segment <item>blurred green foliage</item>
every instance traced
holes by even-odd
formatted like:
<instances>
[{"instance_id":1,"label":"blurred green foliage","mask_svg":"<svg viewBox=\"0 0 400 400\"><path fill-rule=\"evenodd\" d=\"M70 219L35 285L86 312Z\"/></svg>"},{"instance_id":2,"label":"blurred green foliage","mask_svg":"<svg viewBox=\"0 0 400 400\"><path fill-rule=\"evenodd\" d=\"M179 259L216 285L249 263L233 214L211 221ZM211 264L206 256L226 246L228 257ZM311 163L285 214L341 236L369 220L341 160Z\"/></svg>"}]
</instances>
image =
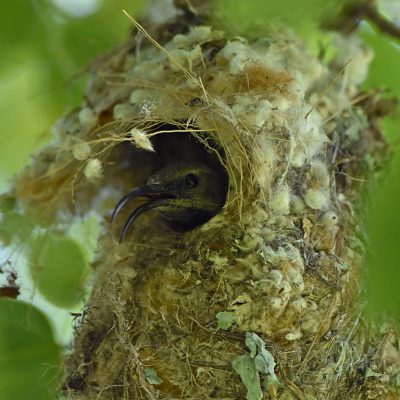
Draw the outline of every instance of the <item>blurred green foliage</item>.
<instances>
[{"instance_id":1,"label":"blurred green foliage","mask_svg":"<svg viewBox=\"0 0 400 400\"><path fill-rule=\"evenodd\" d=\"M387 89L389 93L399 98L400 98L400 87L399 83L400 65L400 42L381 33L371 26L364 25L360 30L361 35L368 45L372 47L374 51L374 59L370 66L368 79L365 85L366 87L371 88L383 87Z\"/></svg>"},{"instance_id":2,"label":"blurred green foliage","mask_svg":"<svg viewBox=\"0 0 400 400\"><path fill-rule=\"evenodd\" d=\"M383 312L389 312L400 317L400 255L399 251L400 247L400 213L398 209L400 196L400 153L397 152L384 179L374 186L374 195L372 207L368 217L369 243L367 263L368 283L368 297L369 309L374 313L379 315Z\"/></svg>"},{"instance_id":3,"label":"blurred green foliage","mask_svg":"<svg viewBox=\"0 0 400 400\"><path fill-rule=\"evenodd\" d=\"M399 293L400 279L399 244L400 214L397 209L400 197L400 155L398 145L400 134L400 119L399 108L394 114L385 118L382 124L385 135L392 144L394 158L372 191L372 205L368 217L368 225L369 245L366 263L367 271L367 294L369 310L376 314L388 312L400 319L400 297ZM368 78L364 85L366 89L382 88L384 97L400 99L400 41L384 35L372 26L365 25L360 30L361 36L370 47L374 50L375 56L370 68Z\"/></svg>"},{"instance_id":4,"label":"blurred green foliage","mask_svg":"<svg viewBox=\"0 0 400 400\"><path fill-rule=\"evenodd\" d=\"M3 213L3 217L1 221L0 230L0 234L3 239L3 243L8 244L10 243L13 237L18 237L22 241L27 240L30 236L35 226L35 219L28 215L19 213L15 211L5 211L4 212L0 204L0 209Z\"/></svg>"},{"instance_id":5,"label":"blurred green foliage","mask_svg":"<svg viewBox=\"0 0 400 400\"><path fill-rule=\"evenodd\" d=\"M0 299L0 399L5 400L23 400L27 399L54 400L54 392L58 384L61 349L54 341L52 331L46 317L34 307L26 303L14 300Z\"/></svg>"},{"instance_id":6,"label":"blurred green foliage","mask_svg":"<svg viewBox=\"0 0 400 400\"><path fill-rule=\"evenodd\" d=\"M350 3L351 0L324 1L320 0L304 0L300 1L296 0L267 1L253 0L240 1L234 0L215 0L214 5L215 18L229 30L238 35L251 36L257 35L260 31L265 32L266 28L282 25L290 27L307 40L322 40L323 36L319 28L322 22L332 18L332 17L340 12L345 4Z\"/></svg>"},{"instance_id":7,"label":"blurred green foliage","mask_svg":"<svg viewBox=\"0 0 400 400\"><path fill-rule=\"evenodd\" d=\"M49 0L16 0L4 3L0 17L2 36L0 42L0 51L2 55L0 66L0 77L2 84L0 103L0 112L2 116L2 135L0 135L0 191L5 190L10 177L20 169L22 165L26 165L33 150L49 139L51 126L57 118L80 103L86 81L85 68L89 62L115 45L125 40L131 28L131 24L121 11L125 8L131 15L135 15L143 9L146 0L104 0L99 2L101 6L97 12L86 17L78 18L67 15Z\"/></svg>"},{"instance_id":8,"label":"blurred green foliage","mask_svg":"<svg viewBox=\"0 0 400 400\"><path fill-rule=\"evenodd\" d=\"M60 238L50 234L43 234L34 239L31 244L28 258L30 273L35 286L48 301L60 307L67 308L71 308L82 300L86 286L86 279L89 272L88 266L81 246L73 240L68 238Z\"/></svg>"},{"instance_id":9,"label":"blurred green foliage","mask_svg":"<svg viewBox=\"0 0 400 400\"><path fill-rule=\"evenodd\" d=\"M368 79L364 84L364 89L372 89L381 88L386 91L385 96L400 99L400 41L384 35L371 25L364 25L360 30L360 35L365 41L374 51L374 58L369 69ZM399 110L392 115L386 118L383 123L384 131L390 141L398 140L400 132L399 126L400 122L400 117Z\"/></svg>"}]
</instances>

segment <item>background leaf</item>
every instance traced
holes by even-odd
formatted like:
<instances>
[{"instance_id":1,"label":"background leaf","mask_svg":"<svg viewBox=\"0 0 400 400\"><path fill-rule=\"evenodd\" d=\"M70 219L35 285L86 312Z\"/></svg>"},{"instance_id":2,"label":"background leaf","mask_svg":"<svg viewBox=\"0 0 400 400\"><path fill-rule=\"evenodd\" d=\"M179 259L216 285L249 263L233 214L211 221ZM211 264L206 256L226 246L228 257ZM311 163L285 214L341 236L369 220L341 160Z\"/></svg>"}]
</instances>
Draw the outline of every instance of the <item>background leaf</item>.
<instances>
[{"instance_id":1,"label":"background leaf","mask_svg":"<svg viewBox=\"0 0 400 400\"><path fill-rule=\"evenodd\" d=\"M368 301L370 310L376 313L389 312L400 317L400 302L398 286L400 281L400 267L398 250L399 242L400 215L398 209L400 194L400 159L398 145L394 144L395 156L381 180L376 184L372 194L372 201L373 205L369 213L368 231L369 235L369 252L367 256L367 271ZM375 53L374 59L370 66L368 78L364 85L364 89L372 89L381 88L385 90L384 96L400 99L400 41L387 36L381 33L375 28L368 24L364 24L360 32L362 37ZM396 113L384 119L382 125L385 134L392 143L398 143L400 136L400 114L398 108Z\"/></svg>"},{"instance_id":2,"label":"background leaf","mask_svg":"<svg viewBox=\"0 0 400 400\"><path fill-rule=\"evenodd\" d=\"M89 272L87 261L81 247L74 240L67 238L59 238L48 234L37 237L32 243L29 255L29 263L31 276L37 288L47 300L60 307L69 308L79 303L83 298L86 291L86 279Z\"/></svg>"},{"instance_id":3,"label":"background leaf","mask_svg":"<svg viewBox=\"0 0 400 400\"><path fill-rule=\"evenodd\" d=\"M369 215L369 226L370 246L367 260L368 274L368 296L369 308L374 312L390 311L400 317L400 301L399 294L400 274L399 251L399 239L400 217L399 209L400 189L400 156L398 152L389 171L388 169L386 179L375 186L374 195L374 203Z\"/></svg>"},{"instance_id":4,"label":"background leaf","mask_svg":"<svg viewBox=\"0 0 400 400\"><path fill-rule=\"evenodd\" d=\"M54 400L60 361L60 348L54 341L51 328L43 314L31 305L18 301L0 298L0 398L6 400L30 400L34 399L47 400Z\"/></svg>"}]
</instances>

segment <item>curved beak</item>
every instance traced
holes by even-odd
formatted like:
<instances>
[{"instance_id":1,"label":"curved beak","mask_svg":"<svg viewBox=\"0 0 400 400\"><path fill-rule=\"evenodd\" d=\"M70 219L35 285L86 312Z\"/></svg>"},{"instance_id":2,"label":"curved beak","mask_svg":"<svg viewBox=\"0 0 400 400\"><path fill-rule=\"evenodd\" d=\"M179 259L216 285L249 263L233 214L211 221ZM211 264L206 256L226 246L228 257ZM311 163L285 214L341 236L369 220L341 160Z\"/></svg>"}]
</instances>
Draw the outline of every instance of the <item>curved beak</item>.
<instances>
[{"instance_id":1,"label":"curved beak","mask_svg":"<svg viewBox=\"0 0 400 400\"><path fill-rule=\"evenodd\" d=\"M176 198L177 196L169 191L166 191L161 185L151 184L139 188L135 188L120 199L113 211L111 218L111 224L117 216L128 203L139 197L146 197L150 199L149 201L136 208L128 217L120 234L119 243L121 243L133 222L142 214L147 211L160 206L165 205L170 203L172 199Z\"/></svg>"}]
</instances>

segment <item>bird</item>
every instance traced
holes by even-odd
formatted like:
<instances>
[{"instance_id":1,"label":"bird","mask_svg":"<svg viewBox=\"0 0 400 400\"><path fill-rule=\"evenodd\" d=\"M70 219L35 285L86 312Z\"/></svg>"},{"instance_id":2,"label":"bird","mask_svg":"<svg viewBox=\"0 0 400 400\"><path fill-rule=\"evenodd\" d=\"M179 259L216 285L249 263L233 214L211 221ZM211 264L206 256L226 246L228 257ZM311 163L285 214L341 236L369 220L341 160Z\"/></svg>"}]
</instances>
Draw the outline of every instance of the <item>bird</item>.
<instances>
[{"instance_id":1,"label":"bird","mask_svg":"<svg viewBox=\"0 0 400 400\"><path fill-rule=\"evenodd\" d=\"M228 182L227 174L224 168L212 168L198 160L191 162L176 162L158 170L150 176L145 186L132 189L119 200L114 209L111 218L112 223L117 216L130 202L139 197L147 198L149 200L133 210L128 217L120 234L119 243L123 241L133 222L142 214L154 208L166 221L170 228L178 232L187 232L205 223L221 211L226 201Z\"/></svg>"}]
</instances>

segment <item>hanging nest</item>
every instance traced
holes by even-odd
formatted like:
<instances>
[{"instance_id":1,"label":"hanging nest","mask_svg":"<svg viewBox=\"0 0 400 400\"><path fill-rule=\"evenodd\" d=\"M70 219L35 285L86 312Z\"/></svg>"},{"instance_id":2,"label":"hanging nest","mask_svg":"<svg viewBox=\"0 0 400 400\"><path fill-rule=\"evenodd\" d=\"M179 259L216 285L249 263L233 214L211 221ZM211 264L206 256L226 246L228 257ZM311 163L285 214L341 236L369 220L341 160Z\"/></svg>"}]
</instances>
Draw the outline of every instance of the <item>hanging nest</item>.
<instances>
[{"instance_id":1,"label":"hanging nest","mask_svg":"<svg viewBox=\"0 0 400 400\"><path fill-rule=\"evenodd\" d=\"M91 64L91 78L83 105L60 120L54 127L54 140L15 181L14 196L43 219L57 224L57 218L80 215L95 210L103 219L103 231L94 268L95 282L80 325L76 330L72 354L67 358L64 391L69 399L319 399L399 399L397 385L400 363L398 331L388 322L383 330L363 317L363 261L365 248L360 197L366 182L375 176L389 151L377 125L384 106L377 93L359 91L372 55L355 37L347 39L334 63L327 65L310 54L301 39L284 29L252 41L216 30L183 6L186 14L149 32L134 21L137 32L127 43ZM169 229L157 213L147 212L137 221L121 245L116 239L122 218L111 226L110 216L117 199L133 187L142 186L153 172L176 161L198 160L226 172L230 182L224 209L204 225L183 234Z\"/></svg>"}]
</instances>

